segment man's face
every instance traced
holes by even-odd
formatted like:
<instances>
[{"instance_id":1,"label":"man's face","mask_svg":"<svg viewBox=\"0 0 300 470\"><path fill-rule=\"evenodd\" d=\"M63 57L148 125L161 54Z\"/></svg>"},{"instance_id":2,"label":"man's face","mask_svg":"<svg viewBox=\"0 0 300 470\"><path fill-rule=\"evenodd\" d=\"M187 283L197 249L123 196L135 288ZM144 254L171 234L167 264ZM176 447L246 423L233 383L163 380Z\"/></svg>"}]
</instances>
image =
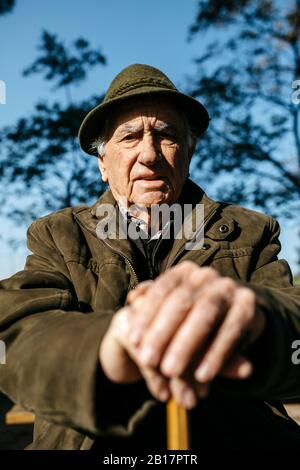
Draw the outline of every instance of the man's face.
<instances>
[{"instance_id":1,"label":"man's face","mask_svg":"<svg viewBox=\"0 0 300 470\"><path fill-rule=\"evenodd\" d=\"M147 99L142 102L140 100L131 102L129 107L123 106L113 121L105 147L105 156L99 159L99 165L103 181L108 182L114 197L118 201L124 197L128 204L141 204L149 208L152 204L160 204L164 203L171 204L177 200L187 177L191 153L188 147L186 131L183 121L182 116L173 105L166 100L158 102L153 99Z\"/></svg>"}]
</instances>

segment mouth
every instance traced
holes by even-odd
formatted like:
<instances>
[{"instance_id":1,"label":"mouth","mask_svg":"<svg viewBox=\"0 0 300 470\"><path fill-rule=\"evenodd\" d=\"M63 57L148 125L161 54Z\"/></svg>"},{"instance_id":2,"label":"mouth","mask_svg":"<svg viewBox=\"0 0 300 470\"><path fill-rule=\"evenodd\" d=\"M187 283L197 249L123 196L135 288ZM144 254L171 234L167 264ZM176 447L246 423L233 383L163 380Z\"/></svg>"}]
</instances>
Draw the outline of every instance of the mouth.
<instances>
[{"instance_id":1,"label":"mouth","mask_svg":"<svg viewBox=\"0 0 300 470\"><path fill-rule=\"evenodd\" d=\"M137 184L141 187L142 191L153 191L166 192L167 188L169 188L169 186L168 179L165 177L157 175L153 176L149 177L150 176L145 176L136 180Z\"/></svg>"},{"instance_id":2,"label":"mouth","mask_svg":"<svg viewBox=\"0 0 300 470\"><path fill-rule=\"evenodd\" d=\"M164 180L167 178L163 176L158 174L155 174L151 175L142 175L135 179L138 180L152 181L157 180Z\"/></svg>"}]
</instances>

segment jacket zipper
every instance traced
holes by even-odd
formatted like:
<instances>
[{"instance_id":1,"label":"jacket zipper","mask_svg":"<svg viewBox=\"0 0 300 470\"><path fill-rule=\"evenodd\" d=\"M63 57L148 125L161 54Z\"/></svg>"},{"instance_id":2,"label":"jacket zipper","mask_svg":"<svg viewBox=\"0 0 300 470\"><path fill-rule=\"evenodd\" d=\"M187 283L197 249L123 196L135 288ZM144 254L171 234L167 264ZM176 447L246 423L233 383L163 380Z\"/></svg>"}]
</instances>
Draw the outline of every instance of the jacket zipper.
<instances>
[{"instance_id":1,"label":"jacket zipper","mask_svg":"<svg viewBox=\"0 0 300 470\"><path fill-rule=\"evenodd\" d=\"M111 249L109 250L111 250L116 253L127 262L133 274L134 280L135 278L136 285L133 286L133 290L139 282L139 279L136 271L131 261L120 251L111 246L105 239L102 239L103 243ZM98 239L94 231L91 229L81 221L80 220L77 216L77 214L74 214L75 217L79 224L82 226L96 238ZM208 223L213 217L218 209L214 209L207 217L204 221L203 223L203 227L204 231ZM173 266L176 261L181 254L183 253L185 248L182 248L176 255L172 262L167 266L169 267Z\"/></svg>"},{"instance_id":2,"label":"jacket zipper","mask_svg":"<svg viewBox=\"0 0 300 470\"><path fill-rule=\"evenodd\" d=\"M105 239L101 239L105 245L107 245L110 249L111 250L121 256L128 264L133 274L136 284L133 288L134 289L139 282L138 276L135 270L133 265L129 259L129 258L125 256L122 252L112 247ZM77 216L74 212L74 216L78 223L83 227L96 238L99 240L94 231L89 227L82 222Z\"/></svg>"},{"instance_id":3,"label":"jacket zipper","mask_svg":"<svg viewBox=\"0 0 300 470\"><path fill-rule=\"evenodd\" d=\"M132 287L134 289L139 282L138 276L135 270L133 265L129 259L129 258L125 256L122 252L114 248L104 239L102 241L114 252L120 255L125 261L126 263L126 260L131 269L136 282L136 285Z\"/></svg>"}]
</instances>

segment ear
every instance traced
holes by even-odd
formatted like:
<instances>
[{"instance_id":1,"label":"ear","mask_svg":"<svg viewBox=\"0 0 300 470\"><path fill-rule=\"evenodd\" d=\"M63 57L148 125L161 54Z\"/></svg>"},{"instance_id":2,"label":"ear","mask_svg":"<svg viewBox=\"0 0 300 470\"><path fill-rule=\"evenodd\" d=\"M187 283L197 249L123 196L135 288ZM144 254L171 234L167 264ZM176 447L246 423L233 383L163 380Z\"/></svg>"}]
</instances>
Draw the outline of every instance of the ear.
<instances>
[{"instance_id":1,"label":"ear","mask_svg":"<svg viewBox=\"0 0 300 470\"><path fill-rule=\"evenodd\" d=\"M104 157L98 157L98 165L101 173L102 179L102 181L106 183L108 182L108 178L105 164L104 159Z\"/></svg>"}]
</instances>

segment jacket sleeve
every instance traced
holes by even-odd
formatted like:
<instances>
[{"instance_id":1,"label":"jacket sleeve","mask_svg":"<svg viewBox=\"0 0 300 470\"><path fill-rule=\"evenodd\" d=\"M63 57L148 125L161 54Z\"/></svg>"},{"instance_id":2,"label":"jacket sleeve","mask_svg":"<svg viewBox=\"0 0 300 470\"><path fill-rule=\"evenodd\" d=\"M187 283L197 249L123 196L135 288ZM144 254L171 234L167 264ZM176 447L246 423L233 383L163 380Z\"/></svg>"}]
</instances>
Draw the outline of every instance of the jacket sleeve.
<instances>
[{"instance_id":1,"label":"jacket sleeve","mask_svg":"<svg viewBox=\"0 0 300 470\"><path fill-rule=\"evenodd\" d=\"M0 365L0 389L14 401L47 420L83 431L94 436L100 434L112 424L125 425L145 398L146 388L142 383L118 388L118 400L111 402L111 391L117 388L106 379L100 369L98 358L99 346L112 318L113 311L99 311L83 312L79 305L69 276L67 267L52 238L50 230L42 219L32 224L28 231L28 246L33 254L28 257L24 270L0 282L0 338L6 346L6 364ZM128 406L128 396L134 388L136 401Z\"/></svg>"},{"instance_id":2,"label":"jacket sleeve","mask_svg":"<svg viewBox=\"0 0 300 470\"><path fill-rule=\"evenodd\" d=\"M295 352L293 348L295 345L294 341L300 340L300 287L294 287L291 273L288 263L284 260L279 260L277 256L281 248L279 240L280 228L278 222L269 217L269 225L265 230L260 244L255 251L253 263L249 273L249 281L241 283L250 288L256 293L257 301L257 307L266 317L266 327L261 337L251 346L244 351L252 360L254 364L254 372L251 379L235 384L238 393L243 392L264 399L278 399L283 400L300 397L300 365L294 363ZM300 341L297 348L300 349Z\"/></svg>"}]
</instances>

